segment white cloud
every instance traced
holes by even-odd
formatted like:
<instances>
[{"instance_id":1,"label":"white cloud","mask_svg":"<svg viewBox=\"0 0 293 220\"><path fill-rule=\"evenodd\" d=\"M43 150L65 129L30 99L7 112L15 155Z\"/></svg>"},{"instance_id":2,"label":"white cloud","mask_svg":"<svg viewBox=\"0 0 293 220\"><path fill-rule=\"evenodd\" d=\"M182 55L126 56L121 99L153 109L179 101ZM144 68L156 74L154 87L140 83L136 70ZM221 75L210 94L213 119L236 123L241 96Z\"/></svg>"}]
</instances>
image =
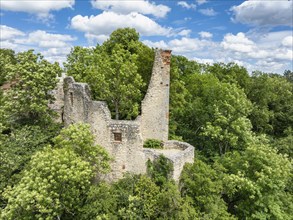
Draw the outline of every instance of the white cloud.
<instances>
[{"instance_id":1,"label":"white cloud","mask_svg":"<svg viewBox=\"0 0 293 220\"><path fill-rule=\"evenodd\" d=\"M48 18L52 18L52 16L49 11L56 11L60 10L64 8L72 8L75 2L75 0L68 0L48 1L24 0L3 0L5 1L0 1L0 9L5 10L19 12L25 12L35 14L37 14L38 17L42 19Z\"/></svg>"},{"instance_id":2,"label":"white cloud","mask_svg":"<svg viewBox=\"0 0 293 220\"><path fill-rule=\"evenodd\" d=\"M66 47L68 46L70 41L72 41L77 40L69 35L53 34L40 30L38 30L30 33L29 33L27 38L23 39L16 40L17 43L28 44L32 44L42 48L59 48Z\"/></svg>"},{"instance_id":3,"label":"white cloud","mask_svg":"<svg viewBox=\"0 0 293 220\"><path fill-rule=\"evenodd\" d=\"M183 36L189 36L191 32L191 30L189 29L185 29L181 31L178 33L178 35Z\"/></svg>"},{"instance_id":4,"label":"white cloud","mask_svg":"<svg viewBox=\"0 0 293 220\"><path fill-rule=\"evenodd\" d=\"M4 25L0 25L0 40L2 41L6 40L11 39L17 36L24 36L25 34L25 33L21 31L11 27Z\"/></svg>"},{"instance_id":5,"label":"white cloud","mask_svg":"<svg viewBox=\"0 0 293 220\"><path fill-rule=\"evenodd\" d=\"M7 48L15 50L16 52L20 52L25 51L29 49L33 49L37 52L41 52L49 62L54 62L56 61L61 63L65 61L67 55L72 47L72 42L77 39L69 35L56 34L48 33L45 31L39 30L28 33L25 33L17 29L2 25L0 27L1 34L0 43L1 48Z\"/></svg>"},{"instance_id":6,"label":"white cloud","mask_svg":"<svg viewBox=\"0 0 293 220\"><path fill-rule=\"evenodd\" d=\"M195 57L191 60L194 60L198 62L198 63L211 64L215 63L216 62L212 59L210 59L200 58Z\"/></svg>"},{"instance_id":7,"label":"white cloud","mask_svg":"<svg viewBox=\"0 0 293 220\"><path fill-rule=\"evenodd\" d=\"M168 46L176 53L188 53L191 51L196 51L201 49L203 45L202 44L199 39L193 38L188 38L184 37L180 39L176 39L169 41Z\"/></svg>"},{"instance_id":8,"label":"white cloud","mask_svg":"<svg viewBox=\"0 0 293 220\"><path fill-rule=\"evenodd\" d=\"M142 41L144 44L149 46L150 47L164 49L169 49L169 46L162 40L157 42L153 42L149 40L146 40Z\"/></svg>"},{"instance_id":9,"label":"white cloud","mask_svg":"<svg viewBox=\"0 0 293 220\"><path fill-rule=\"evenodd\" d=\"M200 9L199 12L204 15L209 16L216 16L217 14L216 10L215 12L214 9L210 8L205 8L207 9Z\"/></svg>"},{"instance_id":10,"label":"white cloud","mask_svg":"<svg viewBox=\"0 0 293 220\"><path fill-rule=\"evenodd\" d=\"M292 49L293 45L293 37L291 36L286 36L282 41L282 45L287 47L291 47Z\"/></svg>"},{"instance_id":11,"label":"white cloud","mask_svg":"<svg viewBox=\"0 0 293 220\"><path fill-rule=\"evenodd\" d=\"M137 12L143 14L149 15L153 15L156 17L165 17L167 14L171 9L168 7L164 5L156 5L155 3L143 0L136 0L135 2L131 1L114 1L96 0L92 0L91 3L94 8L100 9L104 11L110 11L115 12L121 14L128 14L132 12Z\"/></svg>"},{"instance_id":12,"label":"white cloud","mask_svg":"<svg viewBox=\"0 0 293 220\"><path fill-rule=\"evenodd\" d=\"M196 0L197 4L200 5L207 3L207 0Z\"/></svg>"},{"instance_id":13,"label":"white cloud","mask_svg":"<svg viewBox=\"0 0 293 220\"><path fill-rule=\"evenodd\" d=\"M103 35L105 34L98 35L87 33L85 33L85 36L92 45L96 44L94 43L96 42L100 44L101 44L109 38L109 35Z\"/></svg>"},{"instance_id":14,"label":"white cloud","mask_svg":"<svg viewBox=\"0 0 293 220\"><path fill-rule=\"evenodd\" d=\"M237 6L233 6L230 10L234 13L233 21L251 25L256 26L279 26L277 25L293 26L292 13L293 9L293 5L291 1L246 1L241 4Z\"/></svg>"},{"instance_id":15,"label":"white cloud","mask_svg":"<svg viewBox=\"0 0 293 220\"><path fill-rule=\"evenodd\" d=\"M213 36L213 34L209 32L208 32L203 31L199 32L200 37L203 38L212 38Z\"/></svg>"},{"instance_id":16,"label":"white cloud","mask_svg":"<svg viewBox=\"0 0 293 220\"><path fill-rule=\"evenodd\" d=\"M46 59L50 62L58 62L62 65L66 60L67 55L70 53L72 47L70 46L66 46L68 47L58 48L51 48L42 51L42 55L44 55L45 59Z\"/></svg>"},{"instance_id":17,"label":"white cloud","mask_svg":"<svg viewBox=\"0 0 293 220\"><path fill-rule=\"evenodd\" d=\"M250 73L255 70L260 70L266 72L274 72L281 73L286 69L292 69L292 64L293 54L292 47L289 46L291 42L292 31L282 31L278 32L270 32L257 38L247 33L240 32L236 34L227 33L221 42L216 42L209 38L190 38L184 37L167 41L152 42L150 41L144 41L148 46L171 49L174 54L186 56L188 58L202 63L206 63L225 62L223 63L233 62L246 67Z\"/></svg>"},{"instance_id":18,"label":"white cloud","mask_svg":"<svg viewBox=\"0 0 293 220\"><path fill-rule=\"evenodd\" d=\"M196 5L191 3L192 4L189 4L185 1L180 1L176 4L184 8L189 9L196 9Z\"/></svg>"},{"instance_id":19,"label":"white cloud","mask_svg":"<svg viewBox=\"0 0 293 220\"><path fill-rule=\"evenodd\" d=\"M288 47L292 38L289 34L290 31L282 31L278 32L271 32L259 37L258 39L253 40L241 32L236 35L230 34L226 34L221 44L227 53L231 53L230 57L236 57L243 60L250 59L254 59L255 61L259 61L258 64L260 64L259 60L265 61L271 65L278 63L283 63L292 62L293 56L293 52L292 47ZM277 68L277 64L275 68Z\"/></svg>"},{"instance_id":20,"label":"white cloud","mask_svg":"<svg viewBox=\"0 0 293 220\"><path fill-rule=\"evenodd\" d=\"M254 42L250 40L246 37L244 33L241 32L236 35L230 34L230 33L225 35L223 40L221 44L222 47L227 50L227 49L230 50L244 53L251 52L255 49L255 47Z\"/></svg>"},{"instance_id":21,"label":"white cloud","mask_svg":"<svg viewBox=\"0 0 293 220\"><path fill-rule=\"evenodd\" d=\"M89 16L91 17L78 15L71 19L71 28L84 32L86 37L91 36L91 38L98 37L101 35L108 35L118 28L122 28L129 27L134 28L142 35L147 36L156 35L163 36L167 36L172 35L172 28L166 28L159 25L159 24L147 17L138 13L132 13L125 15L112 12L104 12L96 16Z\"/></svg>"},{"instance_id":22,"label":"white cloud","mask_svg":"<svg viewBox=\"0 0 293 220\"><path fill-rule=\"evenodd\" d=\"M184 55L190 58L192 58L197 51L201 51L202 50L209 45L213 43L210 42L205 40L200 40L196 38L182 37L179 39L173 39L167 42L164 41L154 42L147 40L142 42L152 47L164 48L171 49L174 53L175 54L179 54Z\"/></svg>"}]
</instances>

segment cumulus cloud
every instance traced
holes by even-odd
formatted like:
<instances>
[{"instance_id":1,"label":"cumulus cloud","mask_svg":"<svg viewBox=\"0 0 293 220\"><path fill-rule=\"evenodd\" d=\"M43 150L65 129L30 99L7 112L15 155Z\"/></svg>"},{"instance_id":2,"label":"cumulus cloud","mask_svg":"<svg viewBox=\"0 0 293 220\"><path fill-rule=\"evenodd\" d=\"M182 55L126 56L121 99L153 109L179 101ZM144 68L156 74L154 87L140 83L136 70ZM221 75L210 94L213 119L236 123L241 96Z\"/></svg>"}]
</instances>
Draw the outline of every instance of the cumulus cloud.
<instances>
[{"instance_id":1,"label":"cumulus cloud","mask_svg":"<svg viewBox=\"0 0 293 220\"><path fill-rule=\"evenodd\" d=\"M17 12L24 12L28 13L35 14L41 19L51 19L52 17L53 16L49 13L52 11L56 11L60 10L64 8L72 8L75 2L75 0L68 0L48 1L44 1L24 0L11 0L7 1L0 1L0 9L5 10Z\"/></svg>"},{"instance_id":2,"label":"cumulus cloud","mask_svg":"<svg viewBox=\"0 0 293 220\"><path fill-rule=\"evenodd\" d=\"M286 36L282 41L282 45L287 47L291 47L292 49L293 45L293 37L291 36Z\"/></svg>"},{"instance_id":3,"label":"cumulus cloud","mask_svg":"<svg viewBox=\"0 0 293 220\"><path fill-rule=\"evenodd\" d=\"M155 3L143 0L136 0L135 3L131 1L114 1L96 0L92 0L91 3L93 7L104 11L110 11L115 12L121 14L128 14L132 12L137 12L141 14L149 15L153 15L156 17L165 17L167 14L171 9L168 7L164 5L160 4L161 5L156 5Z\"/></svg>"},{"instance_id":4,"label":"cumulus cloud","mask_svg":"<svg viewBox=\"0 0 293 220\"><path fill-rule=\"evenodd\" d=\"M210 8L205 8L207 9L200 9L199 12L204 15L209 16L216 16L217 14L216 10L215 12L214 9Z\"/></svg>"},{"instance_id":5,"label":"cumulus cloud","mask_svg":"<svg viewBox=\"0 0 293 220\"><path fill-rule=\"evenodd\" d=\"M191 3L192 4L190 4L185 1L180 1L176 4L184 8L189 9L196 9L196 5Z\"/></svg>"},{"instance_id":6,"label":"cumulus cloud","mask_svg":"<svg viewBox=\"0 0 293 220\"><path fill-rule=\"evenodd\" d=\"M271 32L255 38L255 36L240 32L236 34L227 33L220 42L213 41L212 38L192 38L184 37L167 41L151 42L153 41L144 41L145 44L152 47L167 48L172 50L174 54L183 55L193 60L204 63L225 62L223 63L233 62L246 67L251 72L255 70L260 70L266 72L274 72L281 73L286 69L292 69L292 65L293 53L291 43L292 35L292 31L281 31L277 32ZM199 32L203 35L207 34L204 32Z\"/></svg>"},{"instance_id":7,"label":"cumulus cloud","mask_svg":"<svg viewBox=\"0 0 293 220\"><path fill-rule=\"evenodd\" d=\"M213 43L211 41L201 40L196 38L182 37L178 39L173 39L167 42L164 41L154 42L147 40L146 40L142 42L151 47L155 47L167 49L171 49L172 50L174 54L184 55L190 58L194 57L194 53L196 53L199 51L204 51L204 47L205 48L209 45L211 49Z\"/></svg>"},{"instance_id":8,"label":"cumulus cloud","mask_svg":"<svg viewBox=\"0 0 293 220\"><path fill-rule=\"evenodd\" d=\"M191 30L189 29L185 29L181 31L178 33L178 35L183 36L189 36L191 32Z\"/></svg>"},{"instance_id":9,"label":"cumulus cloud","mask_svg":"<svg viewBox=\"0 0 293 220\"><path fill-rule=\"evenodd\" d=\"M289 26L293 27L293 22L292 17L293 5L291 1L263 1L245 1L241 4L237 6L233 6L230 10L234 13L232 20L235 22L257 26L276 26L280 25Z\"/></svg>"},{"instance_id":10,"label":"cumulus cloud","mask_svg":"<svg viewBox=\"0 0 293 220\"><path fill-rule=\"evenodd\" d=\"M102 35L108 35L118 28L122 28L129 27L134 28L141 34L145 36L157 35L162 36L168 36L172 34L172 28L166 28L161 26L157 23L151 19L145 16L138 13L131 13L126 15L122 14L118 14L113 12L108 12L104 11L104 12L96 16L85 16L77 15L71 19L71 28L84 32L86 37L92 36L90 38L98 37Z\"/></svg>"},{"instance_id":11,"label":"cumulus cloud","mask_svg":"<svg viewBox=\"0 0 293 220\"><path fill-rule=\"evenodd\" d=\"M148 47L156 48L165 49L169 49L169 47L165 41L161 40L162 41L153 42L149 40L146 40L142 41L144 44L150 46Z\"/></svg>"},{"instance_id":12,"label":"cumulus cloud","mask_svg":"<svg viewBox=\"0 0 293 220\"><path fill-rule=\"evenodd\" d=\"M72 41L77 40L69 35L53 34L40 30L38 30L28 34L27 38L21 39L16 40L17 43L26 44L33 44L39 46L37 47L46 48L59 48L66 47L68 46L70 41Z\"/></svg>"},{"instance_id":13,"label":"cumulus cloud","mask_svg":"<svg viewBox=\"0 0 293 220\"><path fill-rule=\"evenodd\" d=\"M241 32L236 35L234 35L229 33L225 35L221 45L224 49L229 50L240 52L245 52L243 53L251 52L253 51L255 46L254 42L250 40L246 37L244 33Z\"/></svg>"},{"instance_id":14,"label":"cumulus cloud","mask_svg":"<svg viewBox=\"0 0 293 220\"><path fill-rule=\"evenodd\" d=\"M1 48L7 48L15 50L16 52L20 52L25 51L29 49L33 49L37 52L41 52L49 62L54 62L56 61L61 63L66 60L66 56L70 51L72 47L72 42L77 39L69 35L55 34L51 33L41 30L34 31L29 33L25 33L15 28L6 26L1 24L0 29L0 44Z\"/></svg>"},{"instance_id":15,"label":"cumulus cloud","mask_svg":"<svg viewBox=\"0 0 293 220\"><path fill-rule=\"evenodd\" d=\"M255 40L249 39L245 34L240 32L236 35L230 34L226 34L221 44L227 53L231 53L230 57L234 57L245 60L250 59L254 59L257 65L259 65L262 63L259 61L263 61L262 65L267 62L268 66L275 64L275 68L267 71L277 70L279 65L276 63L282 63L285 65L287 62L287 65L292 62L293 56L293 52L292 47L288 46L293 41L289 42L292 38L292 32L288 31L281 31L279 32L274 32L266 34L262 36ZM259 66L263 68L263 65Z\"/></svg>"},{"instance_id":16,"label":"cumulus cloud","mask_svg":"<svg viewBox=\"0 0 293 220\"><path fill-rule=\"evenodd\" d=\"M213 36L213 34L209 32L208 32L203 31L199 32L200 37L203 38L212 38Z\"/></svg>"},{"instance_id":17,"label":"cumulus cloud","mask_svg":"<svg viewBox=\"0 0 293 220\"><path fill-rule=\"evenodd\" d=\"M24 36L25 34L25 33L17 29L4 25L0 25L0 40L2 41L6 40L19 36Z\"/></svg>"}]
</instances>

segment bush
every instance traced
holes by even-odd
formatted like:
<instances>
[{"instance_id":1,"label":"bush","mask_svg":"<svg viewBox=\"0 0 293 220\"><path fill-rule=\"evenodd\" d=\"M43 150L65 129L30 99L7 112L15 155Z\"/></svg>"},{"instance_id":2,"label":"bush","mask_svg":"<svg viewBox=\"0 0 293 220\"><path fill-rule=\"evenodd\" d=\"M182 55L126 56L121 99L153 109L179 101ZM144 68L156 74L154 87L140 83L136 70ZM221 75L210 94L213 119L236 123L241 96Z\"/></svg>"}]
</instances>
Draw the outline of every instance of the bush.
<instances>
[{"instance_id":1,"label":"bush","mask_svg":"<svg viewBox=\"0 0 293 220\"><path fill-rule=\"evenodd\" d=\"M155 139L147 139L144 143L143 147L146 148L161 149L163 149L163 141Z\"/></svg>"}]
</instances>

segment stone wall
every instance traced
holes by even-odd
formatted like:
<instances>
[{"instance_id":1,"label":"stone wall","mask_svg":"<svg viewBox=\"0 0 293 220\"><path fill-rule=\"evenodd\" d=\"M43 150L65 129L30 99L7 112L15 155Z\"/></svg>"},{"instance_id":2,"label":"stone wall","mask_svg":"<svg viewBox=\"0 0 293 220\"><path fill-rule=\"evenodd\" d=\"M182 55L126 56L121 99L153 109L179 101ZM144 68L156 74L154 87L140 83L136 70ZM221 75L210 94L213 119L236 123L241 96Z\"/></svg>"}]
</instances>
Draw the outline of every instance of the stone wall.
<instances>
[{"instance_id":1,"label":"stone wall","mask_svg":"<svg viewBox=\"0 0 293 220\"><path fill-rule=\"evenodd\" d=\"M121 178L125 172L140 173L144 173L146 168L143 162L145 159L142 146L143 146L142 138L140 132L140 125L138 120L133 121L119 120L115 120L111 119L111 115L106 103L101 101L93 101L90 96L90 91L88 85L83 83L76 83L72 77L66 77L64 80L64 110L63 119L66 126L73 123L81 122L90 124L93 133L95 137L95 142L105 148L109 152L113 159L112 166L111 165L112 171L107 177L109 180L113 180Z\"/></svg>"},{"instance_id":2,"label":"stone wall","mask_svg":"<svg viewBox=\"0 0 293 220\"><path fill-rule=\"evenodd\" d=\"M146 158L151 160L152 161L156 159L162 154L167 158L173 163L174 170L172 174L172 178L177 182L178 182L185 163L193 163L194 159L194 147L187 143L178 141L171 140L169 141L164 142L164 146L163 149L144 149L144 152L146 156Z\"/></svg>"},{"instance_id":3,"label":"stone wall","mask_svg":"<svg viewBox=\"0 0 293 220\"><path fill-rule=\"evenodd\" d=\"M156 139L165 141L168 140L169 118L169 100L170 78L170 63L171 51L167 50L157 50L153 67L152 74L148 89L146 95L141 104L141 129L143 140L150 139Z\"/></svg>"},{"instance_id":4,"label":"stone wall","mask_svg":"<svg viewBox=\"0 0 293 220\"><path fill-rule=\"evenodd\" d=\"M96 144L103 146L109 153L113 159L111 167L112 171L106 177L109 181L120 179L126 171L138 174L142 173L146 173L146 163L148 159L154 160L159 154L163 154L173 162L174 166L173 179L178 180L184 164L187 162L193 162L193 147L186 143L173 141L168 141L169 111L170 57L172 51L167 51L157 50L152 75L147 93L142 103L142 114L135 121L121 120L115 120L111 119L111 115L106 103L102 101L96 101L92 100L89 86L84 83L76 83L72 77L66 77L60 81L54 94L57 101L51 106L60 114L60 120L64 122L65 126L74 123L80 122L89 124L94 135ZM165 141L164 150L156 150L143 148L143 141L149 138L153 138Z\"/></svg>"}]
</instances>

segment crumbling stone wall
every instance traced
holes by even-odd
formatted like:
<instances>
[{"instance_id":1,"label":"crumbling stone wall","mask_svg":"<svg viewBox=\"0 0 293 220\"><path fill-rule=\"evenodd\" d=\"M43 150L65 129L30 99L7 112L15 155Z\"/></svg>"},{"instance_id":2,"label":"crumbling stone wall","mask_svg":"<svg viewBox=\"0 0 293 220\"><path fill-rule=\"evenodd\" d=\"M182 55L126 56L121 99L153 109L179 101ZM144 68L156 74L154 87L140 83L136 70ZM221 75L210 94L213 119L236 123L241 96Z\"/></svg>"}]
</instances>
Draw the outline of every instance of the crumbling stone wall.
<instances>
[{"instance_id":1,"label":"crumbling stone wall","mask_svg":"<svg viewBox=\"0 0 293 220\"><path fill-rule=\"evenodd\" d=\"M111 172L106 178L111 181L121 178L125 172L140 173L146 173L146 163L148 159L154 160L159 154L163 154L173 162L174 166L173 179L178 180L184 164L187 162L193 162L193 147L186 143L180 142L168 141L169 109L170 59L171 51L167 51L157 50L152 75L147 93L142 103L142 113L135 121L121 120L115 120L111 119L111 115L106 103L102 101L95 101L91 99L90 90L89 86L84 83L76 83L72 77L63 77L55 92L56 102L51 106L59 112L61 119L66 126L70 124L80 122L89 124L94 135L96 144L103 146L110 154L113 159ZM164 150L155 150L143 148L143 141L149 138L153 138L165 141Z\"/></svg>"},{"instance_id":2,"label":"crumbling stone wall","mask_svg":"<svg viewBox=\"0 0 293 220\"><path fill-rule=\"evenodd\" d=\"M170 77L170 66L171 50L157 50L153 67L152 74L148 89L146 95L141 104L141 129L142 135L144 140L149 139L156 139L165 141L168 140L169 118L169 99Z\"/></svg>"},{"instance_id":3,"label":"crumbling stone wall","mask_svg":"<svg viewBox=\"0 0 293 220\"><path fill-rule=\"evenodd\" d=\"M194 159L194 147L187 143L173 140L168 141L164 142L163 149L144 149L144 152L146 156L146 158L151 160L152 161L158 158L162 154L166 157L172 162L174 169L172 174L172 178L176 181L178 182L185 163L193 163Z\"/></svg>"}]
</instances>

